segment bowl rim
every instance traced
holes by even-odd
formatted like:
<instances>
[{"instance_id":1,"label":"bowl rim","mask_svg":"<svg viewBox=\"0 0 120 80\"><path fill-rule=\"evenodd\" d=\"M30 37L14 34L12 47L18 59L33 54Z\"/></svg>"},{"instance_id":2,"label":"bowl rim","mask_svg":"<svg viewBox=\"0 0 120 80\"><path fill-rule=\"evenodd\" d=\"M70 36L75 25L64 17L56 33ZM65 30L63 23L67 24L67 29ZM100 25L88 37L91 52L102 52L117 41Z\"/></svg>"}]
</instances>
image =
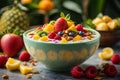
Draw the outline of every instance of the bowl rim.
<instances>
[{"instance_id":1,"label":"bowl rim","mask_svg":"<svg viewBox=\"0 0 120 80\"><path fill-rule=\"evenodd\" d=\"M23 33L23 39L26 38L31 41L38 43L50 44L61 45L75 44L85 43L92 42L98 39L100 40L101 35L100 34L98 31L91 28L84 28L96 34L97 36L91 40L83 40L79 42L67 43L61 43L63 44L59 43L53 43L49 42L41 41L34 40L26 36L27 34L28 33L36 29L37 28L33 28L29 30L28 30Z\"/></svg>"}]
</instances>

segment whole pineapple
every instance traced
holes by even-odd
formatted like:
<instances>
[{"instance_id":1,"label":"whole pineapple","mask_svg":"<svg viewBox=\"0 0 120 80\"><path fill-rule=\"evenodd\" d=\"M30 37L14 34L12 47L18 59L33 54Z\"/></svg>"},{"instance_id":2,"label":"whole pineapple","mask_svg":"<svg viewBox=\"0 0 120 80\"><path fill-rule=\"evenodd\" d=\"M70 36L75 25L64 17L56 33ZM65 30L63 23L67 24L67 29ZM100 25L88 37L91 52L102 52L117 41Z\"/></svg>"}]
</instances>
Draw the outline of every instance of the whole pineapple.
<instances>
[{"instance_id":1,"label":"whole pineapple","mask_svg":"<svg viewBox=\"0 0 120 80\"><path fill-rule=\"evenodd\" d=\"M18 4L18 2L14 2L14 6L13 4L12 8L9 9L4 12L1 17L0 22L0 35L3 35L8 32L11 33L17 30L17 32L22 31L24 31L28 29L29 24L29 20L27 15L24 11L19 8L17 4Z\"/></svg>"}]
</instances>

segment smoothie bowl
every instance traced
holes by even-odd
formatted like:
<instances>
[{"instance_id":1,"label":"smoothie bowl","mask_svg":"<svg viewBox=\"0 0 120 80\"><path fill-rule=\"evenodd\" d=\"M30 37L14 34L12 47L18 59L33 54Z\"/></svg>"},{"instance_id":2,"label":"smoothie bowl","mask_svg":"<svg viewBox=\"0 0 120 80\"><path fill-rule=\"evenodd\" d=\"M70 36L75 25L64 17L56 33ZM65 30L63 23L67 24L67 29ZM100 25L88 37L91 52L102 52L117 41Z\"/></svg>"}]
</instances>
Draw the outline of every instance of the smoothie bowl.
<instances>
[{"instance_id":1,"label":"smoothie bowl","mask_svg":"<svg viewBox=\"0 0 120 80\"><path fill-rule=\"evenodd\" d=\"M41 28L42 27L32 29L27 31L23 34L23 38L24 40L25 46L27 50L33 58L37 60L46 66L47 69L54 71L67 71L69 70L76 65L78 65L85 61L87 59L94 54L94 53L97 49L99 45L100 35L97 31L94 30L89 28L85 28L81 27L81 30L74 26L75 27L72 27L68 26L68 28L61 30L57 29L56 31L55 27L56 29L56 21L54 24L54 30L48 31L47 32L46 26L52 23L50 23ZM82 26L81 24L76 25L79 26L77 25ZM50 30L51 28L47 29ZM67 38L69 37L70 39ZM64 26L63 24L62 26Z\"/></svg>"}]
</instances>

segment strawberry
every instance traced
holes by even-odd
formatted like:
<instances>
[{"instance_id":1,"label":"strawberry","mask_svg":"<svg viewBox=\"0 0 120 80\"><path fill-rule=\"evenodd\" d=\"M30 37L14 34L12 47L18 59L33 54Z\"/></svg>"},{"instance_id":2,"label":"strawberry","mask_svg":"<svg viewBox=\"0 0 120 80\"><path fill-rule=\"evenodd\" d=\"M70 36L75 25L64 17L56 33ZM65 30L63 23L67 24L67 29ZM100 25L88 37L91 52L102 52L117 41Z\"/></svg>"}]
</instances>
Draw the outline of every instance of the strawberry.
<instances>
[{"instance_id":1,"label":"strawberry","mask_svg":"<svg viewBox=\"0 0 120 80\"><path fill-rule=\"evenodd\" d=\"M71 71L71 75L75 78L79 78L83 76L84 74L84 73L81 67L77 66L73 67L73 69Z\"/></svg>"},{"instance_id":2,"label":"strawberry","mask_svg":"<svg viewBox=\"0 0 120 80\"><path fill-rule=\"evenodd\" d=\"M56 33L54 32L52 32L48 34L48 38L53 39L54 39L54 38L56 35Z\"/></svg>"},{"instance_id":3,"label":"strawberry","mask_svg":"<svg viewBox=\"0 0 120 80\"><path fill-rule=\"evenodd\" d=\"M30 54L26 51L22 51L19 56L19 60L23 61L27 61L30 60Z\"/></svg>"},{"instance_id":4,"label":"strawberry","mask_svg":"<svg viewBox=\"0 0 120 80\"><path fill-rule=\"evenodd\" d=\"M111 58L111 62L114 64L119 64L120 62L120 58L119 54L114 54Z\"/></svg>"},{"instance_id":5,"label":"strawberry","mask_svg":"<svg viewBox=\"0 0 120 80\"><path fill-rule=\"evenodd\" d=\"M0 55L0 67L4 67L7 61L7 57L4 55Z\"/></svg>"},{"instance_id":6,"label":"strawberry","mask_svg":"<svg viewBox=\"0 0 120 80\"><path fill-rule=\"evenodd\" d=\"M90 66L86 68L85 73L86 77L90 78L91 79L95 78L96 77L98 73L96 67L94 66Z\"/></svg>"},{"instance_id":7,"label":"strawberry","mask_svg":"<svg viewBox=\"0 0 120 80\"><path fill-rule=\"evenodd\" d=\"M111 77L112 77L116 76L118 72L117 71L116 67L113 65L108 65L108 66L104 68L103 72L107 75Z\"/></svg>"},{"instance_id":8,"label":"strawberry","mask_svg":"<svg viewBox=\"0 0 120 80\"><path fill-rule=\"evenodd\" d=\"M55 29L55 33L56 32L62 31L67 29L68 27L67 21L63 18L58 18L55 23L54 25Z\"/></svg>"},{"instance_id":9,"label":"strawberry","mask_svg":"<svg viewBox=\"0 0 120 80\"><path fill-rule=\"evenodd\" d=\"M5 34L1 39L1 46L4 53L9 57L15 57L18 52L22 49L24 45L23 40L19 35L14 34L10 33L12 34Z\"/></svg>"}]
</instances>

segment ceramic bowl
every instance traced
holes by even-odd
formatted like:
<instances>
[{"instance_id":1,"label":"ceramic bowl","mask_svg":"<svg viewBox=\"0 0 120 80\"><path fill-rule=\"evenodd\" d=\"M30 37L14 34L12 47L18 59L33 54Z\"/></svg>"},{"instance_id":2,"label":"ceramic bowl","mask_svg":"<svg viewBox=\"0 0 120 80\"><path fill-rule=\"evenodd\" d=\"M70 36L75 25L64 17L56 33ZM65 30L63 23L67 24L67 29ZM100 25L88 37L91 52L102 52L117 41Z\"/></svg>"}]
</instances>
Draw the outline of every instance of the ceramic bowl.
<instances>
[{"instance_id":1,"label":"ceramic bowl","mask_svg":"<svg viewBox=\"0 0 120 80\"><path fill-rule=\"evenodd\" d=\"M91 40L86 40L79 42L73 43L61 44L59 43L55 44L57 43L44 42L36 41L32 39L27 37L27 34L35 29L32 29L27 31L23 34L24 43L27 50L33 58L37 60L46 66L47 69L54 71L67 71L74 67L76 65L78 65L82 63L86 60L93 55L98 48L100 39L100 34L96 31L92 29L88 29L95 34L96 34L96 37Z\"/></svg>"},{"instance_id":2,"label":"ceramic bowl","mask_svg":"<svg viewBox=\"0 0 120 80\"><path fill-rule=\"evenodd\" d=\"M114 45L118 42L120 41L120 30L115 30L111 31L97 31L101 34L100 45L102 47L113 46Z\"/></svg>"}]
</instances>

